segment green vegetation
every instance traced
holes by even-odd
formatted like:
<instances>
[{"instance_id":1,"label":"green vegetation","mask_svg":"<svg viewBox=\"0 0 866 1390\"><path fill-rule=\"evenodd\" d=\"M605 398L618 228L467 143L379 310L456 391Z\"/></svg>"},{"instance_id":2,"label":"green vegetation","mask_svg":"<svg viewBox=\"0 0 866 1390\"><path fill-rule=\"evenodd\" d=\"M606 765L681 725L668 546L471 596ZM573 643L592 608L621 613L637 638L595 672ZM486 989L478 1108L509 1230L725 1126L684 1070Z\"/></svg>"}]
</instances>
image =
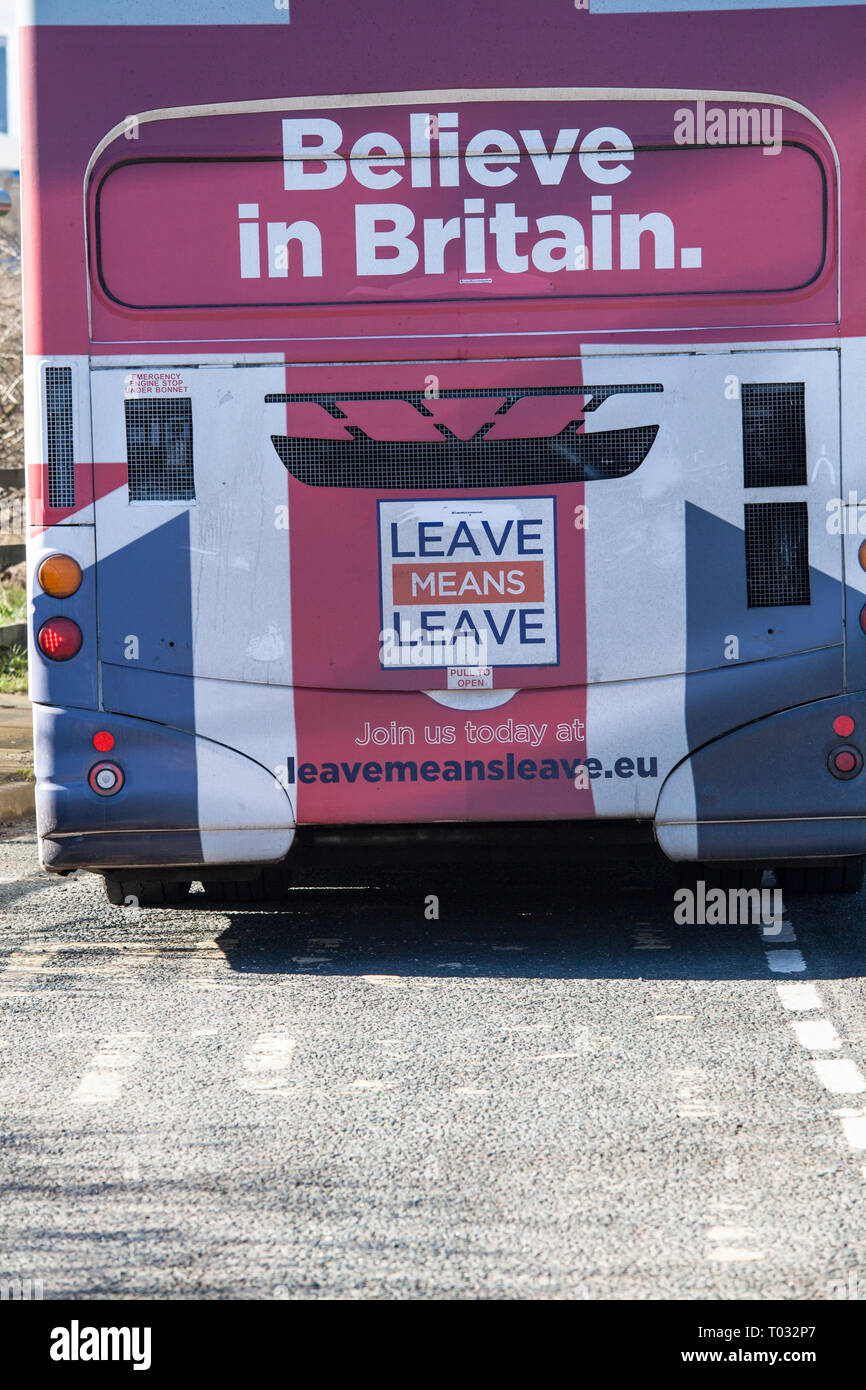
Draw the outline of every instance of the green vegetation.
<instances>
[{"instance_id":1,"label":"green vegetation","mask_svg":"<svg viewBox=\"0 0 866 1390\"><path fill-rule=\"evenodd\" d=\"M0 694L27 693L27 653L20 645L4 650L0 650Z\"/></svg>"},{"instance_id":2,"label":"green vegetation","mask_svg":"<svg viewBox=\"0 0 866 1390\"><path fill-rule=\"evenodd\" d=\"M2 585L0 589L0 625L21 622L26 619L26 592L23 586L11 585Z\"/></svg>"}]
</instances>

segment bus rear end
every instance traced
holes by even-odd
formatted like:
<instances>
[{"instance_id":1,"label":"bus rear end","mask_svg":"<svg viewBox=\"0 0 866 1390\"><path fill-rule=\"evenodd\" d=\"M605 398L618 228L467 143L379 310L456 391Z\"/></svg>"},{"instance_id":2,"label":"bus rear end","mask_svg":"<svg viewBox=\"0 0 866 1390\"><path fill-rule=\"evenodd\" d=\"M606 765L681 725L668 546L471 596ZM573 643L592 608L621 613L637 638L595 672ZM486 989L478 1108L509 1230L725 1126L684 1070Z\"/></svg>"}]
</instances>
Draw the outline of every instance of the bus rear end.
<instances>
[{"instance_id":1,"label":"bus rear end","mask_svg":"<svg viewBox=\"0 0 866 1390\"><path fill-rule=\"evenodd\" d=\"M35 25L29 31L32 107L48 120L54 64L78 44L99 84L49 149L30 126L28 327L30 539L38 826L44 867L103 872L116 902L134 885L175 901L195 879L247 879L288 868L302 843L325 828L570 822L576 846L590 821L644 826L673 861L836 867L838 886L854 884L866 839L861 750L866 592L857 501L863 348L839 227L854 227L843 170L856 138L855 107L768 12L694 15L692 42L715 55L700 87L674 15L570 16L553 54L521 7L479 6L459 23L477 27L473 81L440 13L424 54L380 45L351 8L326 53L305 17L215 27ZM842 11L797 13L837 61L853 20Z\"/></svg>"}]
</instances>

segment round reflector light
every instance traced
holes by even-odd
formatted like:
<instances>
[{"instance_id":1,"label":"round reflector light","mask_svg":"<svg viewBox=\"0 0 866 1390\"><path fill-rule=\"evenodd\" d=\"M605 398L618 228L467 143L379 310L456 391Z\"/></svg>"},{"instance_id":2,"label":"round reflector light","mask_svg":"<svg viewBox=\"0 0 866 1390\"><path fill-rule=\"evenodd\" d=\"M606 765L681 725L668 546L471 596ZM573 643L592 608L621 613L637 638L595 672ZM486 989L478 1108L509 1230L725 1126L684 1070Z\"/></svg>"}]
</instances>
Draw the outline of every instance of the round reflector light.
<instances>
[{"instance_id":1,"label":"round reflector light","mask_svg":"<svg viewBox=\"0 0 866 1390\"><path fill-rule=\"evenodd\" d=\"M115 764L107 762L102 762L93 766L88 775L88 782L93 791L102 796L111 796L120 790L124 783L124 776L120 767Z\"/></svg>"},{"instance_id":2,"label":"round reflector light","mask_svg":"<svg viewBox=\"0 0 866 1390\"><path fill-rule=\"evenodd\" d=\"M866 569L866 539L859 544L858 557L860 565L862 568Z\"/></svg>"},{"instance_id":3,"label":"round reflector light","mask_svg":"<svg viewBox=\"0 0 866 1390\"><path fill-rule=\"evenodd\" d=\"M842 780L848 780L858 775L863 767L863 757L858 748L848 745L833 750L828 759L828 768L834 776Z\"/></svg>"},{"instance_id":4,"label":"round reflector light","mask_svg":"<svg viewBox=\"0 0 866 1390\"><path fill-rule=\"evenodd\" d=\"M840 737L846 738L851 736L855 730L855 723L854 719L847 715L839 715L833 722L833 731Z\"/></svg>"},{"instance_id":5,"label":"round reflector light","mask_svg":"<svg viewBox=\"0 0 866 1390\"><path fill-rule=\"evenodd\" d=\"M77 624L69 618L55 617L43 623L37 635L37 642L42 653L51 660L60 661L69 660L77 654L82 644L82 633Z\"/></svg>"},{"instance_id":6,"label":"round reflector light","mask_svg":"<svg viewBox=\"0 0 866 1390\"><path fill-rule=\"evenodd\" d=\"M97 751L104 752L108 752L113 749L115 742L113 735L107 731L99 731L94 734L92 741L93 746ZM842 732L838 729L837 732Z\"/></svg>"},{"instance_id":7,"label":"round reflector light","mask_svg":"<svg viewBox=\"0 0 866 1390\"><path fill-rule=\"evenodd\" d=\"M52 597L63 598L70 596L78 590L82 581L82 569L74 558L64 554L56 554L48 557L41 562L37 574L37 579L42 589Z\"/></svg>"}]
</instances>

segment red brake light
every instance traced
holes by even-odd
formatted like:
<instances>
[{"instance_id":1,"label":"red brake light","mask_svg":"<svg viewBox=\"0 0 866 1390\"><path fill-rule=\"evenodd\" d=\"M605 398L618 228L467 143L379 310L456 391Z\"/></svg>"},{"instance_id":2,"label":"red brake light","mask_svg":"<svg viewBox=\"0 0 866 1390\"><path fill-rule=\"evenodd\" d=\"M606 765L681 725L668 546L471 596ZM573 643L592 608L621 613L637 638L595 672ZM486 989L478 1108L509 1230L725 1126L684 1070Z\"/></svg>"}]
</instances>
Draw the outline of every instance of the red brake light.
<instances>
[{"instance_id":1,"label":"red brake light","mask_svg":"<svg viewBox=\"0 0 866 1390\"><path fill-rule=\"evenodd\" d=\"M841 737L846 738L850 737L855 731L855 723L854 719L847 715L839 715L833 722L833 729L836 734Z\"/></svg>"},{"instance_id":2,"label":"red brake light","mask_svg":"<svg viewBox=\"0 0 866 1390\"><path fill-rule=\"evenodd\" d=\"M37 637L39 647L43 654L50 659L57 661L69 660L77 654L82 644L82 633L77 624L67 617L57 617L48 620L40 627Z\"/></svg>"},{"instance_id":3,"label":"red brake light","mask_svg":"<svg viewBox=\"0 0 866 1390\"><path fill-rule=\"evenodd\" d=\"M115 742L113 735L107 731L99 731L94 734L92 741L93 746L97 751L104 752L108 752L113 749Z\"/></svg>"}]
</instances>

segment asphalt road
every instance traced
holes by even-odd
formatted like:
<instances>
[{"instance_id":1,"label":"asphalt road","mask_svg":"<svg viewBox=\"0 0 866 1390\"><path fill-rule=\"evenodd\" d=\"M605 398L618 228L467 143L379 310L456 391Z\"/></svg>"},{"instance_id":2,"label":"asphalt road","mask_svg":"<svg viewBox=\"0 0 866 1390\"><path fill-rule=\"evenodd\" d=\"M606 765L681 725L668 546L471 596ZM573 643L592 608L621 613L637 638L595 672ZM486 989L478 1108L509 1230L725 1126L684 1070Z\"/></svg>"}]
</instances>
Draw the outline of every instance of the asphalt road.
<instances>
[{"instance_id":1,"label":"asphalt road","mask_svg":"<svg viewBox=\"0 0 866 1390\"><path fill-rule=\"evenodd\" d=\"M559 853L474 872L445 863L413 872L342 865L291 892L287 908L208 910L195 894L188 909L126 911L108 906L96 877L51 878L40 873L30 824L0 833L0 1211L0 1279L41 1280L44 1298L253 1298L866 1299L866 915L862 898L791 899L782 936L765 942L758 926L677 926L673 919L674 869L636 854L566 869ZM439 920L424 917L429 894L439 896Z\"/></svg>"}]
</instances>

